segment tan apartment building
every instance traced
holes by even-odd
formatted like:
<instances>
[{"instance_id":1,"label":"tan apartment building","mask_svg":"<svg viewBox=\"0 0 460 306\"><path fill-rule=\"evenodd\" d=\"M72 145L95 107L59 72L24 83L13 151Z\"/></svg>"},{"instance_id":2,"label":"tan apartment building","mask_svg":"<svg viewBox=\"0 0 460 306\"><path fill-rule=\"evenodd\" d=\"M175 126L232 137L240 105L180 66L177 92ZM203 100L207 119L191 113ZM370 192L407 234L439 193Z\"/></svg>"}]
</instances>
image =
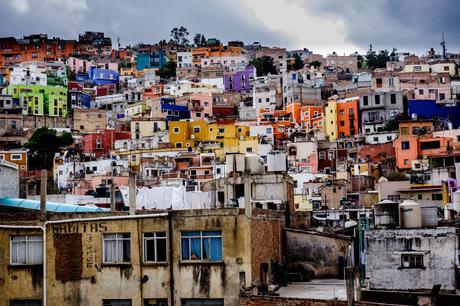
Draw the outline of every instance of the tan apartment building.
<instances>
[{"instance_id":1,"label":"tan apartment building","mask_svg":"<svg viewBox=\"0 0 460 306\"><path fill-rule=\"evenodd\" d=\"M103 131L107 126L107 110L89 109L74 109L73 126L73 130L82 134L91 133L95 133Z\"/></svg>"}]
</instances>

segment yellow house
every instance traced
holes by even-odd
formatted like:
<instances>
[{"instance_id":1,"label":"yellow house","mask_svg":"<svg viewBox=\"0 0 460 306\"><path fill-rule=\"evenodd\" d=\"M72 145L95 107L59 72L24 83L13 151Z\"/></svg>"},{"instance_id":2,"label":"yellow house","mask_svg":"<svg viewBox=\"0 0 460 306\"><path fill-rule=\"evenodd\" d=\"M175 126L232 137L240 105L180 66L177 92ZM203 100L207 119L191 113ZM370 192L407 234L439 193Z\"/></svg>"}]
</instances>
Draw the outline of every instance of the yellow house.
<instances>
[{"instance_id":1,"label":"yellow house","mask_svg":"<svg viewBox=\"0 0 460 306\"><path fill-rule=\"evenodd\" d=\"M189 126L189 122L187 121L170 121L169 124L169 140L173 147L176 148L193 147L194 143L191 139L190 131Z\"/></svg>"},{"instance_id":2,"label":"yellow house","mask_svg":"<svg viewBox=\"0 0 460 306\"><path fill-rule=\"evenodd\" d=\"M338 131L337 118L337 102L333 100L327 102L325 108L324 113L325 117L324 128L325 134L329 137L329 141L335 141L337 138Z\"/></svg>"},{"instance_id":3,"label":"yellow house","mask_svg":"<svg viewBox=\"0 0 460 306\"><path fill-rule=\"evenodd\" d=\"M147 102L139 102L134 104L126 106L124 109L124 114L125 118L138 117L142 117L146 115L149 110L149 108L146 103Z\"/></svg>"},{"instance_id":4,"label":"yellow house","mask_svg":"<svg viewBox=\"0 0 460 306\"><path fill-rule=\"evenodd\" d=\"M139 138L154 136L158 132L166 130L166 122L163 120L157 120L137 118L131 120L131 131L132 139L141 139Z\"/></svg>"},{"instance_id":5,"label":"yellow house","mask_svg":"<svg viewBox=\"0 0 460 306\"><path fill-rule=\"evenodd\" d=\"M169 138L170 142L174 148L194 147L196 142L208 142L203 148L205 150L213 150L217 157L224 158L226 152L238 152L245 153L250 151L257 152L257 137L249 137L249 126L243 125L209 123L205 120L191 121L187 119L182 121L173 121L169 123ZM216 144L209 144L213 142Z\"/></svg>"}]
</instances>

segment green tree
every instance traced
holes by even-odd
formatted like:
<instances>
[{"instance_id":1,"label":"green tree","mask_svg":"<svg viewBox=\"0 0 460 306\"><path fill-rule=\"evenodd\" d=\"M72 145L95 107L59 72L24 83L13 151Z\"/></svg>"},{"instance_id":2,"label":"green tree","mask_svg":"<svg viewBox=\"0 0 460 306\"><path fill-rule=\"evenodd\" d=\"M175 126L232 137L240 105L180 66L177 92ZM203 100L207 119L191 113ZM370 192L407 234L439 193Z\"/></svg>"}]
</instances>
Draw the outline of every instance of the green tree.
<instances>
[{"instance_id":1,"label":"green tree","mask_svg":"<svg viewBox=\"0 0 460 306\"><path fill-rule=\"evenodd\" d=\"M321 67L321 62L317 60L313 61L309 63L310 67L319 68Z\"/></svg>"},{"instance_id":2,"label":"green tree","mask_svg":"<svg viewBox=\"0 0 460 306\"><path fill-rule=\"evenodd\" d=\"M374 52L373 47L371 43L367 52L366 56L365 54L366 63L369 68L374 68L375 66L377 56L375 50Z\"/></svg>"},{"instance_id":3,"label":"green tree","mask_svg":"<svg viewBox=\"0 0 460 306\"><path fill-rule=\"evenodd\" d=\"M200 33L195 34L195 35L193 40L196 47L198 47L206 45L206 39L204 35Z\"/></svg>"},{"instance_id":4,"label":"green tree","mask_svg":"<svg viewBox=\"0 0 460 306\"><path fill-rule=\"evenodd\" d=\"M294 57L294 69L297 70L302 69L304 65L303 62L302 58L301 57L298 53L295 53L293 57Z\"/></svg>"},{"instance_id":5,"label":"green tree","mask_svg":"<svg viewBox=\"0 0 460 306\"><path fill-rule=\"evenodd\" d=\"M161 79L165 79L174 78L176 75L176 71L177 63L174 61L169 61L164 67L164 68L159 69L159 75Z\"/></svg>"},{"instance_id":6,"label":"green tree","mask_svg":"<svg viewBox=\"0 0 460 306\"><path fill-rule=\"evenodd\" d=\"M273 63L273 58L269 56L264 56L257 58L253 59L250 63L251 64L256 68L257 76L264 76L270 73L271 74L276 74L277 70Z\"/></svg>"},{"instance_id":7,"label":"green tree","mask_svg":"<svg viewBox=\"0 0 460 306\"><path fill-rule=\"evenodd\" d=\"M189 42L188 38L187 38L189 34L188 30L184 27L182 26L178 28L176 27L172 29L170 35L175 43L179 45L187 45Z\"/></svg>"},{"instance_id":8,"label":"green tree","mask_svg":"<svg viewBox=\"0 0 460 306\"><path fill-rule=\"evenodd\" d=\"M357 60L358 68L364 68L366 67L366 63L365 59L362 55L358 54L357 56Z\"/></svg>"},{"instance_id":9,"label":"green tree","mask_svg":"<svg viewBox=\"0 0 460 306\"><path fill-rule=\"evenodd\" d=\"M37 170L42 168L49 170L52 168L54 155L63 148L72 144L73 140L72 133L64 132L60 135L57 134L56 130L43 127L35 130L34 132L25 146L29 151L29 168Z\"/></svg>"}]
</instances>

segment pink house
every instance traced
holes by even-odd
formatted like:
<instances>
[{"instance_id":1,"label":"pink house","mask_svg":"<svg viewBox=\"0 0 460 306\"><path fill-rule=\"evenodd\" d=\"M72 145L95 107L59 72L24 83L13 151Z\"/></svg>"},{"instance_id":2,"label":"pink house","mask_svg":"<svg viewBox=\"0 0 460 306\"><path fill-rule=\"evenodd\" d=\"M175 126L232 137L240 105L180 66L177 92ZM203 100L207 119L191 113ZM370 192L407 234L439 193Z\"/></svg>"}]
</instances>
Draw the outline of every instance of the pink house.
<instances>
[{"instance_id":1,"label":"pink house","mask_svg":"<svg viewBox=\"0 0 460 306\"><path fill-rule=\"evenodd\" d=\"M401 91L413 91L413 99L422 100L435 100L439 103L447 102L446 100L451 99L451 80L448 72L444 73L416 72L402 72L399 74Z\"/></svg>"},{"instance_id":2,"label":"pink house","mask_svg":"<svg viewBox=\"0 0 460 306\"><path fill-rule=\"evenodd\" d=\"M200 119L212 117L213 111L212 107L213 101L211 93L193 93L187 96L188 107L191 113L191 118L196 120L200 120Z\"/></svg>"}]
</instances>

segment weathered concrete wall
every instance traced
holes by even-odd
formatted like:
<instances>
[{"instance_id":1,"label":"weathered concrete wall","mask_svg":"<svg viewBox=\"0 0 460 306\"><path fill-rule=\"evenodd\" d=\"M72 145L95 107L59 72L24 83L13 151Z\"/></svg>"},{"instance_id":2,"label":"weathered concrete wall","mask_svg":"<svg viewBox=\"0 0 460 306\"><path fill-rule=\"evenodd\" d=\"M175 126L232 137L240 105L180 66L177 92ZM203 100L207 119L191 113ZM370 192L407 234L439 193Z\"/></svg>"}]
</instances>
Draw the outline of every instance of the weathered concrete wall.
<instances>
[{"instance_id":1,"label":"weathered concrete wall","mask_svg":"<svg viewBox=\"0 0 460 306\"><path fill-rule=\"evenodd\" d=\"M8 197L19 198L19 173L18 169L14 169L14 167L6 166L8 165L3 165L0 160L0 197Z\"/></svg>"},{"instance_id":2,"label":"weathered concrete wall","mask_svg":"<svg viewBox=\"0 0 460 306\"><path fill-rule=\"evenodd\" d=\"M399 290L419 290L424 289L431 290L432 286L436 284L440 284L442 289L447 290L451 290L455 289L455 257L457 245L456 242L457 236L454 228L439 227L435 229L421 229L375 230L366 232L366 276L369 280L369 285L371 289ZM415 252L423 255L423 262L424 268L420 269L415 269L401 268L401 254Z\"/></svg>"},{"instance_id":3,"label":"weathered concrete wall","mask_svg":"<svg viewBox=\"0 0 460 306\"><path fill-rule=\"evenodd\" d=\"M270 296L252 296L248 297L241 297L239 306L347 306L347 301L325 300L317 300L307 299L293 298L289 298Z\"/></svg>"},{"instance_id":4,"label":"weathered concrete wall","mask_svg":"<svg viewBox=\"0 0 460 306\"><path fill-rule=\"evenodd\" d=\"M302 269L311 269L315 277L319 278L324 277L337 277L338 273L338 260L339 256L346 258L349 246L351 241L345 237L335 235L331 235L308 231L286 229L286 260L289 266L294 267L298 267L300 273Z\"/></svg>"},{"instance_id":5,"label":"weathered concrete wall","mask_svg":"<svg viewBox=\"0 0 460 306\"><path fill-rule=\"evenodd\" d=\"M43 290L43 269L42 265L30 266L10 266L10 235L42 235L41 229L33 230L0 229L0 306L9 306L9 299L17 298L19 293L23 299L41 299Z\"/></svg>"},{"instance_id":6,"label":"weathered concrete wall","mask_svg":"<svg viewBox=\"0 0 460 306\"><path fill-rule=\"evenodd\" d=\"M86 220L81 218L74 222L48 224L46 233L47 301L50 304L75 306L80 305L100 305L103 299L131 299L133 305L141 305L144 298L164 298L169 300L168 305L180 305L183 298L215 298L224 299L224 305L239 305L240 284L249 287L254 279L258 279L260 262L280 261L282 255L281 244L284 225L284 212L257 213L250 219L244 215L244 210L234 209L214 210L174 211L171 216L172 235L169 231L169 216L164 216L132 219L104 220ZM10 235L20 233L16 230L4 229L0 231L0 293L9 292L0 298L0 306L7 306L10 299L32 298L41 299L42 292L41 273L42 265L35 267L11 268L9 264L10 249L9 245ZM222 232L223 252L223 260L218 262L185 262L181 260L181 231L191 231L210 230L218 230ZM131 262L122 264L103 264L103 237L104 233L130 233L130 244ZM160 232L166 232L167 242L167 263L144 263L142 233L147 232ZM174 301L170 300L171 292L170 272L174 279ZM25 234L36 231L24 230Z\"/></svg>"}]
</instances>

